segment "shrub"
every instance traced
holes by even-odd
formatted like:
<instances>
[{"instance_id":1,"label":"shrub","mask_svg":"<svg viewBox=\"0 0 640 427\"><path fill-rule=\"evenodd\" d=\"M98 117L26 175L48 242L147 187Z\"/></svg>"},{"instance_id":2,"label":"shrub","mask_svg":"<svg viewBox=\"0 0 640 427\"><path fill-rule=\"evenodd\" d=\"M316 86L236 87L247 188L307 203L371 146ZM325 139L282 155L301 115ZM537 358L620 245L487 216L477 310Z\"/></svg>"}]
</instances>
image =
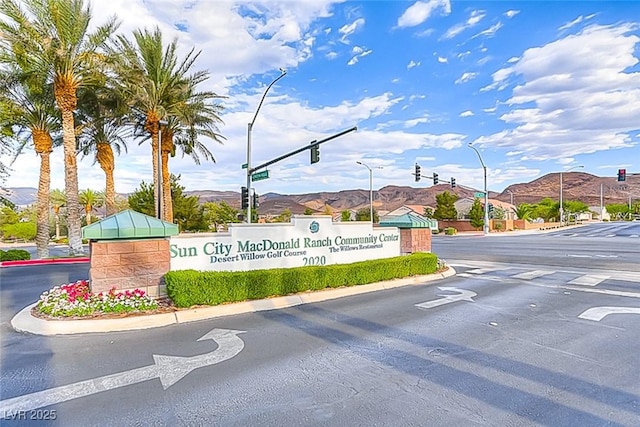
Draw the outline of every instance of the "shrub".
<instances>
[{"instance_id":1,"label":"shrub","mask_svg":"<svg viewBox=\"0 0 640 427\"><path fill-rule=\"evenodd\" d=\"M31 259L31 255L28 251L20 249L10 249L6 251L0 250L0 262L3 261L29 260Z\"/></svg>"},{"instance_id":2,"label":"shrub","mask_svg":"<svg viewBox=\"0 0 640 427\"><path fill-rule=\"evenodd\" d=\"M448 227L444 229L445 236L446 235L453 235L457 234L457 229L453 227Z\"/></svg>"},{"instance_id":3,"label":"shrub","mask_svg":"<svg viewBox=\"0 0 640 427\"><path fill-rule=\"evenodd\" d=\"M308 266L304 267L230 272L222 271L209 271L201 272L193 270L170 271L164 277L168 295L177 307L189 307L195 305L212 305L286 295L307 291L358 285L436 272L438 268L438 257L433 253L415 253L410 255L391 258L325 266Z\"/></svg>"}]
</instances>

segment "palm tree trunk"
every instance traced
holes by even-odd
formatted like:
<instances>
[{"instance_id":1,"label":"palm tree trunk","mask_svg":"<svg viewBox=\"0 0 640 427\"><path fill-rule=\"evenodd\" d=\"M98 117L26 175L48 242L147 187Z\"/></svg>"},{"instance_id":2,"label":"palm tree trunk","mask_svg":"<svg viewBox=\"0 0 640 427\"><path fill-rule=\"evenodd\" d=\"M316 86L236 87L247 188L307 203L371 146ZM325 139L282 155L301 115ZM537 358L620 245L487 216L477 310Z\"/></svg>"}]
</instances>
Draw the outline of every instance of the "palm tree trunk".
<instances>
[{"instance_id":1,"label":"palm tree trunk","mask_svg":"<svg viewBox=\"0 0 640 427\"><path fill-rule=\"evenodd\" d=\"M159 194L158 169L158 134L157 132L154 134L152 134L152 169L153 173L154 193L154 198L156 214L157 214L157 210Z\"/></svg>"},{"instance_id":2,"label":"palm tree trunk","mask_svg":"<svg viewBox=\"0 0 640 427\"><path fill-rule=\"evenodd\" d=\"M76 137L74 127L74 122L73 109L64 108L64 103L58 102L62 113L63 135L63 140L65 167L65 189L67 204L67 221L68 233L69 255L75 256L83 252L81 236L81 224L79 210L79 198L76 147Z\"/></svg>"},{"instance_id":3,"label":"palm tree trunk","mask_svg":"<svg viewBox=\"0 0 640 427\"><path fill-rule=\"evenodd\" d=\"M36 151L41 157L36 214L37 215L36 254L37 258L42 259L49 257L49 244L50 236L49 213L50 175L50 156L52 149L52 140L48 133L41 131L33 131L33 140Z\"/></svg>"},{"instance_id":4,"label":"palm tree trunk","mask_svg":"<svg viewBox=\"0 0 640 427\"><path fill-rule=\"evenodd\" d=\"M172 142L173 136L170 130L166 129L162 134L161 148L162 150L162 166L163 188L163 219L169 222L173 222L173 212L171 192L171 188L169 168L168 167L169 155L172 149Z\"/></svg>"},{"instance_id":5,"label":"palm tree trunk","mask_svg":"<svg viewBox=\"0 0 640 427\"><path fill-rule=\"evenodd\" d=\"M113 172L115 164L114 159L113 150L110 144L99 143L101 144L97 144L97 154L96 159L105 173L105 195L106 215L108 216L116 213L115 198L115 189Z\"/></svg>"}]
</instances>

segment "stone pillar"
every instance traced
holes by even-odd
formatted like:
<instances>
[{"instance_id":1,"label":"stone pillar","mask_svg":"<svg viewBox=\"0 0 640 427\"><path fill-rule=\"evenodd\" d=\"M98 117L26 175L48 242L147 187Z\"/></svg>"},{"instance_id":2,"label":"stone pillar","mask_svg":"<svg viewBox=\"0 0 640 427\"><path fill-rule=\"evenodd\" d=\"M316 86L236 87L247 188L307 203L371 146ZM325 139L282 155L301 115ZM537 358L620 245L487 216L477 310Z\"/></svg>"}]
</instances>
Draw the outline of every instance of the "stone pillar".
<instances>
[{"instance_id":1,"label":"stone pillar","mask_svg":"<svg viewBox=\"0 0 640 427\"><path fill-rule=\"evenodd\" d=\"M400 228L401 253L405 254L417 252L431 252L431 241L432 237L430 228Z\"/></svg>"},{"instance_id":2,"label":"stone pillar","mask_svg":"<svg viewBox=\"0 0 640 427\"><path fill-rule=\"evenodd\" d=\"M113 288L117 291L140 289L153 298L161 298L166 297L166 287L162 278L170 269L170 251L168 238L150 238L138 240L112 240L90 241L90 285L93 293L106 292Z\"/></svg>"}]
</instances>

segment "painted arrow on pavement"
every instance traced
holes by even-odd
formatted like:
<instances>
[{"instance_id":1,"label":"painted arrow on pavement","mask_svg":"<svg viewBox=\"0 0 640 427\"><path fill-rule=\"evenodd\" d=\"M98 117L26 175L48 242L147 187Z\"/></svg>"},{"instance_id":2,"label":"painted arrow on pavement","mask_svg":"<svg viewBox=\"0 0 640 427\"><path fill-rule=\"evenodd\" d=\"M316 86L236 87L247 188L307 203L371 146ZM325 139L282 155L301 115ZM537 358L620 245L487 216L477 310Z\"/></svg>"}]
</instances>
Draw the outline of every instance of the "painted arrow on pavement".
<instances>
[{"instance_id":1,"label":"painted arrow on pavement","mask_svg":"<svg viewBox=\"0 0 640 427\"><path fill-rule=\"evenodd\" d=\"M447 304L459 301L465 301L474 302L472 298L478 295L475 292L454 287L437 287L442 291L456 292L459 294L451 295L437 295L444 297L439 299L423 302L424 303L415 304L416 307L423 309L428 309Z\"/></svg>"},{"instance_id":2,"label":"painted arrow on pavement","mask_svg":"<svg viewBox=\"0 0 640 427\"><path fill-rule=\"evenodd\" d=\"M586 310L577 317L588 320L599 321L605 317L610 314L640 314L640 308L636 307L626 307L605 306L595 307Z\"/></svg>"},{"instance_id":3,"label":"painted arrow on pavement","mask_svg":"<svg viewBox=\"0 0 640 427\"><path fill-rule=\"evenodd\" d=\"M198 368L219 363L232 358L241 352L244 347L244 342L237 335L246 331L219 329L214 329L197 340L214 340L218 345L217 349L205 354L188 357L157 355L153 355L154 364L135 369L75 383L0 401L0 414L8 414L36 409L109 390L158 378L165 390L192 371Z\"/></svg>"}]
</instances>

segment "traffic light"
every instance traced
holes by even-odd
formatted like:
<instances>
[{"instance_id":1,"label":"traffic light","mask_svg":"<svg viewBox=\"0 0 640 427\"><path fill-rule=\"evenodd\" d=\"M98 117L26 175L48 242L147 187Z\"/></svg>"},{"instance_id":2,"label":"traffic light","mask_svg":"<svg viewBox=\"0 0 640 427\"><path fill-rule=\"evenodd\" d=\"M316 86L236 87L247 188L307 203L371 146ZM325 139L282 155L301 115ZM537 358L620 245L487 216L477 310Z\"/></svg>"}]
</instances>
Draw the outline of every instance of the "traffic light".
<instances>
[{"instance_id":1,"label":"traffic light","mask_svg":"<svg viewBox=\"0 0 640 427\"><path fill-rule=\"evenodd\" d=\"M313 164L319 162L320 160L319 145L315 145L311 147L310 159L310 163Z\"/></svg>"},{"instance_id":2,"label":"traffic light","mask_svg":"<svg viewBox=\"0 0 640 427\"><path fill-rule=\"evenodd\" d=\"M415 167L415 173L414 171L415 178L415 182L419 182L421 178L421 167L416 162Z\"/></svg>"},{"instance_id":3,"label":"traffic light","mask_svg":"<svg viewBox=\"0 0 640 427\"><path fill-rule=\"evenodd\" d=\"M252 207L253 209L257 209L259 206L259 198L258 194L254 193L252 197Z\"/></svg>"},{"instance_id":4,"label":"traffic light","mask_svg":"<svg viewBox=\"0 0 640 427\"><path fill-rule=\"evenodd\" d=\"M439 181L438 176L438 174L434 172L433 175L433 185L437 185Z\"/></svg>"},{"instance_id":5,"label":"traffic light","mask_svg":"<svg viewBox=\"0 0 640 427\"><path fill-rule=\"evenodd\" d=\"M249 205L249 199L248 188L244 186L242 187L241 188L241 209L247 209Z\"/></svg>"},{"instance_id":6,"label":"traffic light","mask_svg":"<svg viewBox=\"0 0 640 427\"><path fill-rule=\"evenodd\" d=\"M493 213L494 207L494 205L490 203L488 205L488 211L490 214Z\"/></svg>"},{"instance_id":7,"label":"traffic light","mask_svg":"<svg viewBox=\"0 0 640 427\"><path fill-rule=\"evenodd\" d=\"M618 172L618 176L617 181L625 181L626 179L626 169L619 169Z\"/></svg>"},{"instance_id":8,"label":"traffic light","mask_svg":"<svg viewBox=\"0 0 640 427\"><path fill-rule=\"evenodd\" d=\"M451 182L451 188L455 188L456 186L456 182L454 177L451 177L450 184Z\"/></svg>"}]
</instances>

